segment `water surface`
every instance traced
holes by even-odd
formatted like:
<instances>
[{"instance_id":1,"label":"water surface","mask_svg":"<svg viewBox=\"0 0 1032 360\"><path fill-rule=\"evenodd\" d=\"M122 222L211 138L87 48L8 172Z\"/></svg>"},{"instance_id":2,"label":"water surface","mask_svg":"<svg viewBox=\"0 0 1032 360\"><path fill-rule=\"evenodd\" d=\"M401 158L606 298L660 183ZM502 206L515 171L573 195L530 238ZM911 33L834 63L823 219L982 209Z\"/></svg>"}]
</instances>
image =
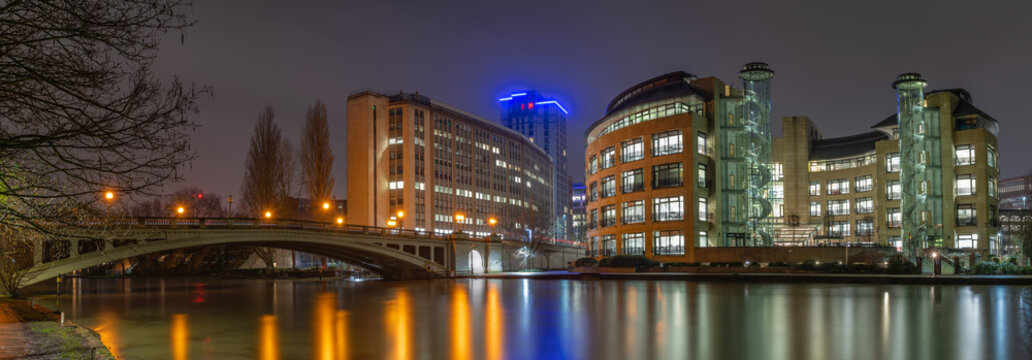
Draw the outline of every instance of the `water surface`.
<instances>
[{"instance_id":1,"label":"water surface","mask_svg":"<svg viewBox=\"0 0 1032 360\"><path fill-rule=\"evenodd\" d=\"M1032 359L1032 288L1011 286L949 286L732 283L671 281L484 279L389 282L314 281L310 280L75 279L67 281L60 307L72 321L96 329L115 354L126 359L654 359L981 359ZM38 300L48 306L57 307L52 297Z\"/></svg>"}]
</instances>

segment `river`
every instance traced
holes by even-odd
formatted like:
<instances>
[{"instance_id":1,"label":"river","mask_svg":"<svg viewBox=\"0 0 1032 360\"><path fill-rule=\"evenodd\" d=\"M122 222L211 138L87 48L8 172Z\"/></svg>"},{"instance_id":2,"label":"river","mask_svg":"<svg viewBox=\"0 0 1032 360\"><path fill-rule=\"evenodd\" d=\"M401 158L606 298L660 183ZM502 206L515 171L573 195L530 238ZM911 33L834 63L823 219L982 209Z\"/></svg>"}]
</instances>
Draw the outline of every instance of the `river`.
<instances>
[{"instance_id":1,"label":"river","mask_svg":"<svg viewBox=\"0 0 1032 360\"><path fill-rule=\"evenodd\" d=\"M683 281L483 279L406 281L398 282L366 281L166 279L67 279L60 306L70 320L97 330L115 355L125 359L735 359L1032 359L1032 287L1002 286L950 286L688 282ZM37 298L37 302L52 308L58 307L53 296Z\"/></svg>"}]
</instances>

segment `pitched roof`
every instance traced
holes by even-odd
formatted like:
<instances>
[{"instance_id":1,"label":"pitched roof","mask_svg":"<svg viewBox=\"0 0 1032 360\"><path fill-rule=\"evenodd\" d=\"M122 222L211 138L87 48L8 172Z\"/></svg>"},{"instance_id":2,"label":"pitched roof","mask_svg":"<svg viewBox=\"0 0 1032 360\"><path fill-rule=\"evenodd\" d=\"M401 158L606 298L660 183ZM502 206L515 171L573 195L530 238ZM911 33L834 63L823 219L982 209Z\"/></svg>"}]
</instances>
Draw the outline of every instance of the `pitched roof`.
<instances>
[{"instance_id":1,"label":"pitched roof","mask_svg":"<svg viewBox=\"0 0 1032 360\"><path fill-rule=\"evenodd\" d=\"M813 140L811 144L810 160L824 160L837 159L856 156L875 151L875 142L890 138L886 134L880 131L873 131L861 134L829 139Z\"/></svg>"}]
</instances>

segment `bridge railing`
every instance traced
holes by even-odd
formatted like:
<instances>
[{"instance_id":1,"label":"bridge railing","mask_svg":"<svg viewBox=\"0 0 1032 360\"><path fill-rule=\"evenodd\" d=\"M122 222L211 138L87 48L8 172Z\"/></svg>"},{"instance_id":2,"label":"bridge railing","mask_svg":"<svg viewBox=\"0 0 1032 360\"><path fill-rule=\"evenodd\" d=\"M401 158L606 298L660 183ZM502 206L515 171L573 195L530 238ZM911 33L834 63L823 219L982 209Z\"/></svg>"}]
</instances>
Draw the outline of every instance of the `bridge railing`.
<instances>
[{"instance_id":1,"label":"bridge railing","mask_svg":"<svg viewBox=\"0 0 1032 360\"><path fill-rule=\"evenodd\" d=\"M452 238L453 234L441 234L428 231L422 231L410 229L390 228L305 220L289 219L235 218L189 218L167 217L141 217L137 218L123 218L112 221L113 224L134 228L194 228L261 229L275 228L286 229L328 231L367 235L379 235L399 237L447 240ZM570 241L560 240L555 243L555 246L583 248L583 244Z\"/></svg>"}]
</instances>

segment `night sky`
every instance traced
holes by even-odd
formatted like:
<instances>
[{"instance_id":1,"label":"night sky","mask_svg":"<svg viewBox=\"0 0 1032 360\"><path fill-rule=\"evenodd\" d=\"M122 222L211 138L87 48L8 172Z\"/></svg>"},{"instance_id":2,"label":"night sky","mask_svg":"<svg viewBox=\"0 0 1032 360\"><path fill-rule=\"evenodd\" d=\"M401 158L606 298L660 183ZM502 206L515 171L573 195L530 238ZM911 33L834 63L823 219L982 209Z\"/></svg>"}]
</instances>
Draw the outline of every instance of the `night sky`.
<instances>
[{"instance_id":1,"label":"night sky","mask_svg":"<svg viewBox=\"0 0 1032 360\"><path fill-rule=\"evenodd\" d=\"M678 70L740 84L735 74L745 62L765 61L777 72L773 82L775 136L780 134L780 117L800 115L811 116L828 138L869 131L869 127L895 112L895 94L889 85L901 72L921 72L932 89L963 87L971 92L975 105L1001 122L1000 155L1003 177L1018 176L1032 167L1027 140L1032 124L1028 119L1032 50L1032 2L1026 1L892 1L805 1L747 4L743 1L671 2L631 1L484 1L478 2L418 1L293 2L281 1L199 1L189 11L198 23L181 36L170 33L163 43L155 71L162 77L177 75L188 83L212 86L214 95L202 101L197 121L201 126L192 145L200 157L184 172L185 182L171 185L167 191L191 184L224 196L238 194L248 145L258 113L266 103L273 106L287 138L297 147L306 107L320 97L327 105L335 157L336 197L345 197L345 119L347 95L365 89L417 92L497 122L500 113L497 99L515 90L533 89L557 98L570 112L569 144L571 177L582 180L585 127L602 117L606 104L622 90L651 77Z\"/></svg>"}]
</instances>

